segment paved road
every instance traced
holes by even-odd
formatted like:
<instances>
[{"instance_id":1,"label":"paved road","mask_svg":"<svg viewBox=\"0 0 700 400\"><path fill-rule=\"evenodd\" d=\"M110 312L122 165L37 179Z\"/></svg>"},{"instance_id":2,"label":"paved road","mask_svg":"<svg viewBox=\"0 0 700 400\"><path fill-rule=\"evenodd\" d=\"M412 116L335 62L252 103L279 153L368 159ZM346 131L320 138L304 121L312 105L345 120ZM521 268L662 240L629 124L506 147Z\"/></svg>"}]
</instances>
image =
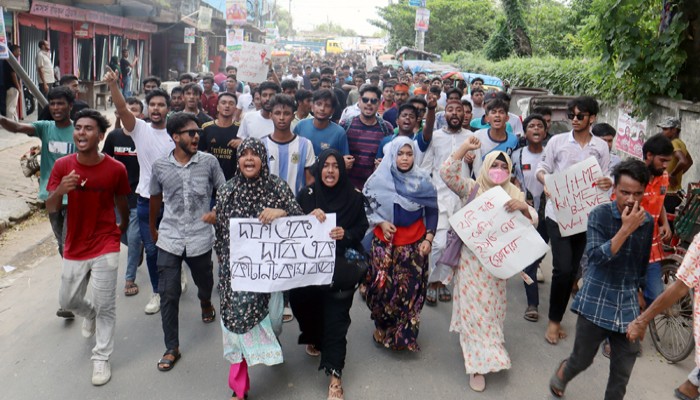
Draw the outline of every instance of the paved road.
<instances>
[{"instance_id":1,"label":"paved road","mask_svg":"<svg viewBox=\"0 0 700 400\"><path fill-rule=\"evenodd\" d=\"M25 262L40 261L37 265L0 281L0 398L7 400L36 399L229 399L230 392L227 385L228 365L222 357L220 324L205 325L200 321L198 302L191 285L181 302L180 340L183 357L172 371L165 373L157 371L156 362L164 350L159 315L147 316L142 310L149 295L146 266L139 268L137 280L143 290L138 296L126 298L122 295L121 280L118 287L116 343L112 361L113 379L104 387L93 387L90 383L92 365L90 359L94 339L83 339L80 333L81 321L67 322L55 317L60 273L60 261L57 256L34 260L30 251ZM547 345L542 337L546 322L530 323L522 318L524 294L521 282L513 278L508 285L509 310L506 325L506 338L513 365L511 370L487 376L487 390L479 395L469 389L457 336L448 332L451 305L440 304L437 308L424 308L419 341L423 350L416 354L391 352L375 347L370 337L372 327L367 308L356 296L353 307L344 384L347 399L494 399L550 399L547 382L558 361L566 357L573 346L573 338L566 339L558 346ZM282 338L285 363L274 367L256 366L251 369L251 399L326 399L328 378L316 368L318 360L305 355L302 346L295 345L298 331L296 322L285 324ZM668 365L655 352L648 339L644 346L644 357L638 360L628 390L628 399L672 399L672 389L683 380L692 366L691 357L678 365ZM593 366L569 385L567 399L602 399L609 361L598 355ZM573 332L574 316L569 313L564 322L564 327ZM53 254L47 241L35 254ZM548 285L542 284L542 303L547 305ZM123 276L125 251L123 251L119 275ZM41 238L26 238L31 242Z\"/></svg>"}]
</instances>

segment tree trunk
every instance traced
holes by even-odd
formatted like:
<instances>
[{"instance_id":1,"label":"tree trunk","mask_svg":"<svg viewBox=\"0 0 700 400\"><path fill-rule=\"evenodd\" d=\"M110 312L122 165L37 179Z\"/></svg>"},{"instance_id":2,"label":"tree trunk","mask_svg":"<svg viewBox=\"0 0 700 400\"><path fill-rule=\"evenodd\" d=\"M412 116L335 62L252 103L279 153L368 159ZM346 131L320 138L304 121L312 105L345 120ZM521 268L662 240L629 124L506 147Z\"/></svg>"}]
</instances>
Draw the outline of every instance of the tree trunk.
<instances>
[{"instance_id":1,"label":"tree trunk","mask_svg":"<svg viewBox=\"0 0 700 400\"><path fill-rule=\"evenodd\" d=\"M502 2L506 17L508 27L513 41L515 53L521 57L528 57L532 56L532 49L530 39L527 33L522 11L519 0L503 0Z\"/></svg>"},{"instance_id":2,"label":"tree trunk","mask_svg":"<svg viewBox=\"0 0 700 400\"><path fill-rule=\"evenodd\" d=\"M682 98L696 102L700 100L700 0L685 0L679 2L679 8L689 25L686 31L685 36L681 46L685 51L687 55L686 61L679 74Z\"/></svg>"}]
</instances>

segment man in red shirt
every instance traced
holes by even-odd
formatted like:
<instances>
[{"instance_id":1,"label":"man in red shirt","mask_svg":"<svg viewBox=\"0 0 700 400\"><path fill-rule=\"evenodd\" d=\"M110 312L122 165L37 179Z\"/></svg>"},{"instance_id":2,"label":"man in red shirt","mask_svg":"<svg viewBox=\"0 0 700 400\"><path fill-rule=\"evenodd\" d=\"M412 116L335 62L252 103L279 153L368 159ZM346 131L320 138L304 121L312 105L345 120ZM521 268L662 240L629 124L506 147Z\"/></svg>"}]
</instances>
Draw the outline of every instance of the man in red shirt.
<instances>
[{"instance_id":1,"label":"man in red shirt","mask_svg":"<svg viewBox=\"0 0 700 400\"><path fill-rule=\"evenodd\" d=\"M49 193L45 206L50 213L60 211L63 196L68 196L67 227L63 256L64 260L59 297L61 307L85 318L82 327L82 335L88 339L97 333L95 346L92 351L93 368L92 383L97 386L106 384L112 376L109 361L114 345L116 289L121 233L127 230L129 218L127 195L131 191L124 165L99 151L99 144L104 138L109 122L97 110L85 109L76 115L73 138L78 152L56 160L47 185ZM114 209L116 204L122 222L117 227ZM90 298L85 297L88 283L92 284Z\"/></svg>"},{"instance_id":2,"label":"man in red shirt","mask_svg":"<svg viewBox=\"0 0 700 400\"><path fill-rule=\"evenodd\" d=\"M204 88L203 92L201 96L201 101L202 107L207 114L212 118L216 119L217 113L218 95L213 90L213 86L215 82L213 77L209 76L205 76L202 81L203 88Z\"/></svg>"}]
</instances>

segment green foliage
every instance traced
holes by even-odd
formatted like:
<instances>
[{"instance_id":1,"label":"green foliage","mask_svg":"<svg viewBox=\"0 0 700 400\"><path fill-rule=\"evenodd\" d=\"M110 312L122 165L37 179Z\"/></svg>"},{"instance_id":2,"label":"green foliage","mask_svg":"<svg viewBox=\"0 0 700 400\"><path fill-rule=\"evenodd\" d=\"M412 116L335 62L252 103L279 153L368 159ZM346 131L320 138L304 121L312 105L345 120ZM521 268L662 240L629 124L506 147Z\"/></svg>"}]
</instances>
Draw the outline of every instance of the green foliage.
<instances>
[{"instance_id":1,"label":"green foliage","mask_svg":"<svg viewBox=\"0 0 700 400\"><path fill-rule=\"evenodd\" d=\"M572 21L578 17L573 8L567 6L556 0L528 0L525 9L525 19L531 41L533 55L551 55L564 58L576 56L579 48L576 43L577 24ZM577 0L581 2L590 0Z\"/></svg>"},{"instance_id":2,"label":"green foliage","mask_svg":"<svg viewBox=\"0 0 700 400\"><path fill-rule=\"evenodd\" d=\"M431 11L429 31L425 35L425 50L436 53L451 52L462 50L474 51L482 48L486 42L490 34L494 30L497 13L491 0L456 1L452 0L427 0L427 8ZM413 47L415 40L414 22L416 8L408 5L408 0L401 0L396 4L392 4L385 7L377 7L377 13L381 19L368 21L373 25L390 33L389 49L395 50L403 46Z\"/></svg>"},{"instance_id":3,"label":"green foliage","mask_svg":"<svg viewBox=\"0 0 700 400\"><path fill-rule=\"evenodd\" d=\"M527 31L527 27L524 20L522 8L519 0L501 0L505 14L508 29L513 43L513 48L517 56L532 56L532 49L529 37Z\"/></svg>"},{"instance_id":4,"label":"green foliage","mask_svg":"<svg viewBox=\"0 0 700 400\"><path fill-rule=\"evenodd\" d=\"M484 53L489 60L498 61L509 57L513 52L513 42L505 18L500 18L498 22L498 28L490 37L484 48Z\"/></svg>"},{"instance_id":5,"label":"green foliage","mask_svg":"<svg viewBox=\"0 0 700 400\"><path fill-rule=\"evenodd\" d=\"M283 9L277 4L276 13L276 20L279 31L281 37L286 37L292 36L296 33L293 28L293 22L291 14L285 9Z\"/></svg>"},{"instance_id":6,"label":"green foliage","mask_svg":"<svg viewBox=\"0 0 700 400\"><path fill-rule=\"evenodd\" d=\"M319 33L327 34L331 35L340 36L357 36L357 34L354 30L350 29L344 29L341 25L330 22L326 22L328 23L323 23L316 26L313 31Z\"/></svg>"}]
</instances>

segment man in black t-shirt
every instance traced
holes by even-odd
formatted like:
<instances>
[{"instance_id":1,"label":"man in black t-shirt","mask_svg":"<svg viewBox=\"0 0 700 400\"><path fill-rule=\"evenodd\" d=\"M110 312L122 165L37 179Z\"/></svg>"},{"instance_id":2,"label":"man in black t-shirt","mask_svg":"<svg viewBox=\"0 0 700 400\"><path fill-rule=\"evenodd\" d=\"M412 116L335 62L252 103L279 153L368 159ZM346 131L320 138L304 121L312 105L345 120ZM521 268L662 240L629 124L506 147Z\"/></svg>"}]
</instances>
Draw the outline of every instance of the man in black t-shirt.
<instances>
[{"instance_id":1,"label":"man in black t-shirt","mask_svg":"<svg viewBox=\"0 0 700 400\"><path fill-rule=\"evenodd\" d=\"M202 125L203 132L200 137L199 144L199 150L207 152L215 156L219 162L227 181L233 177L236 170L236 151L242 140L237 137L239 125L234 124L233 118L237 103L237 99L234 94L227 92L219 93L217 105L217 117L215 121L207 122Z\"/></svg>"},{"instance_id":2,"label":"man in black t-shirt","mask_svg":"<svg viewBox=\"0 0 700 400\"><path fill-rule=\"evenodd\" d=\"M73 92L75 99L70 112L70 119L75 122L75 115L81 110L89 108L89 105L84 101L78 99L80 91L79 86L79 79L74 75L63 75L59 81L59 85L67 87ZM38 120L44 120L49 121L53 120L49 107L44 107L38 115Z\"/></svg>"},{"instance_id":3,"label":"man in black t-shirt","mask_svg":"<svg viewBox=\"0 0 700 400\"><path fill-rule=\"evenodd\" d=\"M132 296L138 293L139 289L135 282L137 268L141 262L142 246L137 213L137 195L135 191L139 181L139 166L135 144L132 138L126 135L120 127L119 118L117 118L115 129L108 134L104 143L103 152L120 162L126 167L131 193L127 196L129 209L129 223L126 235L122 235L122 242L128 246L127 261L124 292L126 296ZM138 119L143 119L143 103L133 96L126 99L128 110Z\"/></svg>"}]
</instances>

